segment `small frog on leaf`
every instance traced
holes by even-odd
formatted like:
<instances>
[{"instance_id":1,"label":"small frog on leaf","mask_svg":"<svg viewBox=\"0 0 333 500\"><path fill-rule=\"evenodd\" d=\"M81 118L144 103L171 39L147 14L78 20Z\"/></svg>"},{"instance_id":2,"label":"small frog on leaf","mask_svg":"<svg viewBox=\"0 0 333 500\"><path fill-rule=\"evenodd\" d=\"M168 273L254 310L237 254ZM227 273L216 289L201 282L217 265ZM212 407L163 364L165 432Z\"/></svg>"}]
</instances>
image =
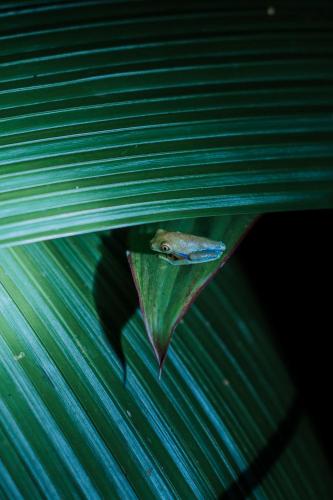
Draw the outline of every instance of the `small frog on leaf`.
<instances>
[{"instance_id":1,"label":"small frog on leaf","mask_svg":"<svg viewBox=\"0 0 333 500\"><path fill-rule=\"evenodd\" d=\"M215 260L221 257L226 248L225 244L220 241L216 241L206 238L179 232L169 232L162 229L158 229L150 243L152 251L153 250L160 253L159 257L171 264L176 266L203 263Z\"/></svg>"}]
</instances>

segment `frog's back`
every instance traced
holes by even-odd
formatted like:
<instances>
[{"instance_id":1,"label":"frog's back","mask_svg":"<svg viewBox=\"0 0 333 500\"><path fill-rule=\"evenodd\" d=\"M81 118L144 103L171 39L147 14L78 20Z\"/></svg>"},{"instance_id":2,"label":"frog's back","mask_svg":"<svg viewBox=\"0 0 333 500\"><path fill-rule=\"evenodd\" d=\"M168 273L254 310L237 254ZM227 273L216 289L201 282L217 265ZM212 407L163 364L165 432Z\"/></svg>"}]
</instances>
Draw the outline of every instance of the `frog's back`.
<instances>
[{"instance_id":1,"label":"frog's back","mask_svg":"<svg viewBox=\"0 0 333 500\"><path fill-rule=\"evenodd\" d=\"M221 241L217 241L202 237L184 233L178 232L170 232L168 235L168 239L172 245L177 244L179 251L190 252L196 252L200 250L224 250L225 246Z\"/></svg>"}]
</instances>

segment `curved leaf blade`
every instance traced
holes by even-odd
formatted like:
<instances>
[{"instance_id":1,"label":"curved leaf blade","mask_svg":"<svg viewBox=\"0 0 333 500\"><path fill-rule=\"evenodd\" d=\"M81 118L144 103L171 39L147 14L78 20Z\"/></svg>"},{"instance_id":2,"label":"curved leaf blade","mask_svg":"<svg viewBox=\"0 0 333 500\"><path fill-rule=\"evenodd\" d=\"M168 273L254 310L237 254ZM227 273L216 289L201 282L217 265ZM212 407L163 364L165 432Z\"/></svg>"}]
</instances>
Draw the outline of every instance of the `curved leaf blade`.
<instances>
[{"instance_id":1,"label":"curved leaf blade","mask_svg":"<svg viewBox=\"0 0 333 500\"><path fill-rule=\"evenodd\" d=\"M209 219L196 219L184 220L177 223L167 222L163 224L163 229L170 231L180 231L184 233L207 237L212 240L221 241L226 245L226 250L220 259L208 263L176 267L158 258L157 254L149 250L149 241L160 226L154 225L144 226L130 230L129 246L131 250L131 241L134 248L141 245L140 249L127 252L133 277L139 297L140 306L148 336L158 361L161 374L173 332L199 294L224 264L233 252L235 247L255 220L255 216L245 215L234 216L216 217Z\"/></svg>"},{"instance_id":2,"label":"curved leaf blade","mask_svg":"<svg viewBox=\"0 0 333 500\"><path fill-rule=\"evenodd\" d=\"M333 203L333 185L332 64L333 43L330 14L323 16L308 3L300 9L281 7L281 15L271 16L261 7L226 8L217 2L181 4L173 2L164 5L131 2L90 4L76 2L23 8L21 2L6 3L0 12L2 48L0 65L0 247L120 226L204 216L308 208L331 207Z\"/></svg>"}]
</instances>

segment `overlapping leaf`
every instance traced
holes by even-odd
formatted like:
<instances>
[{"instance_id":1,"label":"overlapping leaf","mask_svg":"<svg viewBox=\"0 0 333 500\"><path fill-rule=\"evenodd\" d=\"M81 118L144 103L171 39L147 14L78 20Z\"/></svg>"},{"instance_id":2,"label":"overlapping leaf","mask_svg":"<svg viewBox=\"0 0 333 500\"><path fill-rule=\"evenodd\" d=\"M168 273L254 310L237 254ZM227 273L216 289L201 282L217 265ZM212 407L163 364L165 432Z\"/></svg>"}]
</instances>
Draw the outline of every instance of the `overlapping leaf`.
<instances>
[{"instance_id":1,"label":"overlapping leaf","mask_svg":"<svg viewBox=\"0 0 333 500\"><path fill-rule=\"evenodd\" d=\"M326 15L316 6L306 3L300 8L289 5L276 6L275 15L268 15L262 4L252 3L241 8L217 2L75 2L69 4L6 2L0 10L0 246L139 223L209 215L332 206L333 161L332 10L326 5Z\"/></svg>"},{"instance_id":2,"label":"overlapping leaf","mask_svg":"<svg viewBox=\"0 0 333 500\"><path fill-rule=\"evenodd\" d=\"M259 4L236 6L217 2L74 2L6 2L0 5L0 247L136 223L268 210L332 206L332 24L331 5L275 6L273 17ZM235 270L224 270L189 313L174 340L162 385L156 378L156 369L143 329L117 237L101 240L95 235L0 251L0 497L18 498L116 497L125 498L215 498L222 493L228 499L252 494L258 498L332 498L332 486L318 447L300 412L284 370L268 340L250 294ZM123 383L123 364L128 367L127 385Z\"/></svg>"}]
</instances>

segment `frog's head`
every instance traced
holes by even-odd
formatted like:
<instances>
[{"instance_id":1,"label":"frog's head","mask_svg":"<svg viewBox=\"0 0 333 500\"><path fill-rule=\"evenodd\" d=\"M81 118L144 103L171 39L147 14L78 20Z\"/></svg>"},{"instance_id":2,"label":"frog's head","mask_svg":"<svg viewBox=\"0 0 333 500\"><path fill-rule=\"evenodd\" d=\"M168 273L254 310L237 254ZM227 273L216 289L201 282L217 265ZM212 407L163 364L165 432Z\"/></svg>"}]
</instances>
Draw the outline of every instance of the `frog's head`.
<instances>
[{"instance_id":1,"label":"frog's head","mask_svg":"<svg viewBox=\"0 0 333 500\"><path fill-rule=\"evenodd\" d=\"M162 229L158 229L154 236L150 242L151 249L158 252L166 254L170 254L172 253L172 249L170 241L169 242L167 238L168 232Z\"/></svg>"}]
</instances>

